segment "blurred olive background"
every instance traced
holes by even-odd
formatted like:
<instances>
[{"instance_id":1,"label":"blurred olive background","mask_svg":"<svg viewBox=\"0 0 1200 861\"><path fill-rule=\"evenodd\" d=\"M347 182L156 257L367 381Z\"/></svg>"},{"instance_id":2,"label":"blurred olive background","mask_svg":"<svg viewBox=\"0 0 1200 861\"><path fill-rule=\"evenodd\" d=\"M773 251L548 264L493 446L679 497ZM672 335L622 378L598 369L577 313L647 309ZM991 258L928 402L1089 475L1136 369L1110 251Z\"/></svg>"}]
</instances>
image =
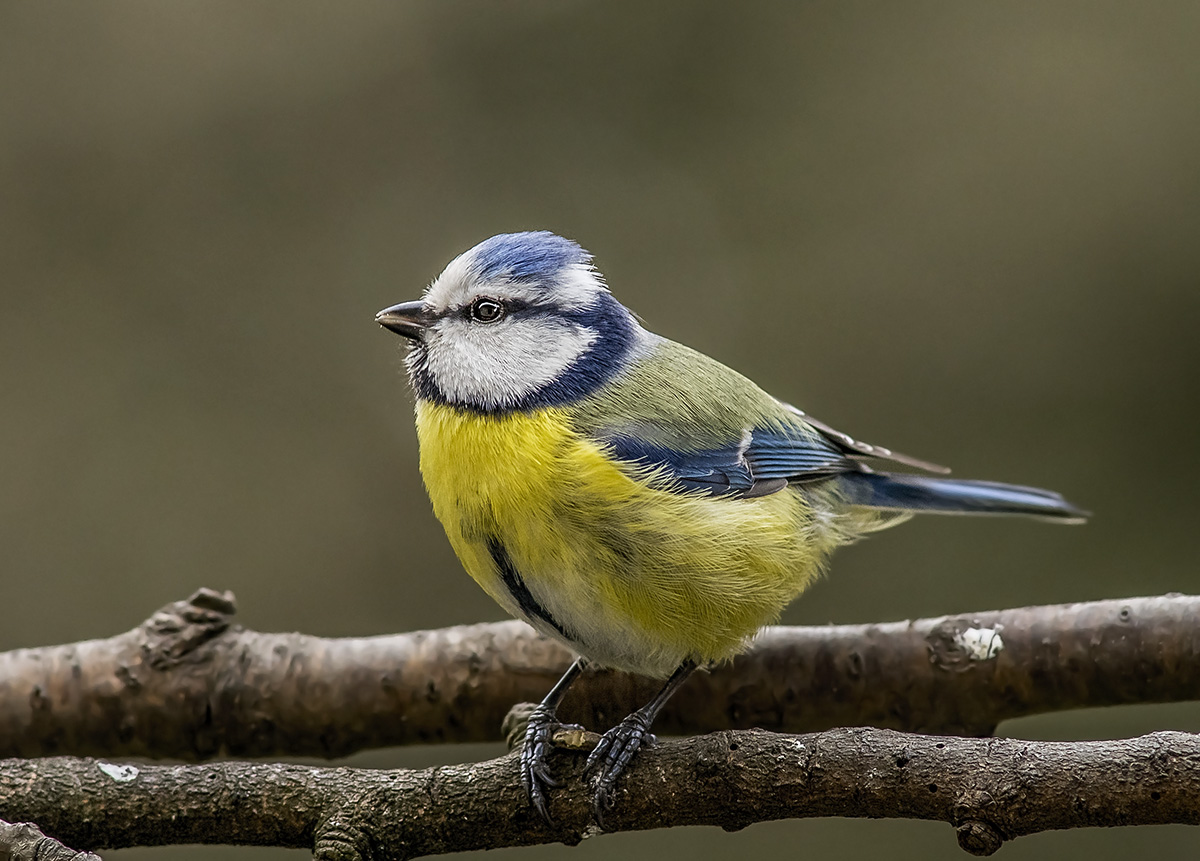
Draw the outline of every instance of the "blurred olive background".
<instances>
[{"instance_id":1,"label":"blurred olive background","mask_svg":"<svg viewBox=\"0 0 1200 861\"><path fill-rule=\"evenodd\" d=\"M868 440L955 466L957 474L1051 486L1096 513L1085 529L1007 520L923 519L839 553L831 576L785 614L787 623L876 621L1042 603L1198 590L1195 556L1200 279L1200 7L1193 2L861 3L531 2L4 3L0 8L0 393L0 524L7 604L2 649L113 635L202 584L236 591L244 625L325 635L362 635L497 619L504 615L459 569L422 491L398 340L372 323L377 308L416 296L452 256L492 233L549 227L592 249L616 294L654 329L717 357L828 422ZM578 847L517 850L527 857L854 858L963 858L946 824L845 820L764 824L733 835L706 828L604 837ZM1200 850L1200 832L1180 827L1058 833L1023 839L1001 851L1006 859L1182 857ZM1088 711L1007 723L1002 731L1034 738L1115 737L1167 727L1200 731L1200 705ZM302 858L282 850L187 847L106 852L107 859ZM414 766L494 755L497 746L374 752L353 763Z\"/></svg>"}]
</instances>

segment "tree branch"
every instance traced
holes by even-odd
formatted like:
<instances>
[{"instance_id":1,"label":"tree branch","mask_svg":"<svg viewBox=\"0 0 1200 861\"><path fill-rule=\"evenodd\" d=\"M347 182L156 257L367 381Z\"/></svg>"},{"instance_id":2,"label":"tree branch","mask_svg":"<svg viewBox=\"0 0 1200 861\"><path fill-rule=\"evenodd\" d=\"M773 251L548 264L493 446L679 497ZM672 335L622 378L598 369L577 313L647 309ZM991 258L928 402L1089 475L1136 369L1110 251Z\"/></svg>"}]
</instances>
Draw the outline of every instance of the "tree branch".
<instances>
[{"instance_id":1,"label":"tree branch","mask_svg":"<svg viewBox=\"0 0 1200 861\"><path fill-rule=\"evenodd\" d=\"M960 846L977 855L991 854L1006 840L1046 830L1088 826L1177 823L1200 824L1200 736L1165 731L1130 740L1068 743L921 736L876 729L838 729L804 736L741 730L666 742L644 751L622 781L607 827L617 832L706 823L734 831L757 821L820 816L909 818L946 821L956 828ZM0 760L0 816L36 820L49 832L72 844L102 847L188 843L219 843L313 848L318 860L361 861L553 842L575 843L594 832L580 755L557 755L551 762L565 786L552 794L553 829L542 822L521 791L512 754L489 762L416 771L387 771L228 762L194 766L115 766L89 759ZM580 748L589 749L597 737L589 733Z\"/></svg>"},{"instance_id":2,"label":"tree branch","mask_svg":"<svg viewBox=\"0 0 1200 861\"><path fill-rule=\"evenodd\" d=\"M541 698L572 659L568 650L514 621L371 638L327 639L295 634L262 634L233 625L233 594L201 590L188 600L168 605L132 631L111 638L0 654L0 756L39 756L65 753L205 759L220 753L237 756L308 755L332 757L382 745L493 740L511 703ZM755 726L792 733L860 723L913 731L985 736L1007 718L1076 707L1200 699L1200 596L1170 596L1015 609L887 624L768 628L732 664L696 676L674 697L655 725L665 735ZM586 672L569 694L561 716L594 727L608 726L652 697L659 683L615 672Z\"/></svg>"},{"instance_id":3,"label":"tree branch","mask_svg":"<svg viewBox=\"0 0 1200 861\"><path fill-rule=\"evenodd\" d=\"M11 823L0 821L0 861L101 861L97 856L89 852L78 852L65 846L57 840L46 836L32 823Z\"/></svg>"}]
</instances>

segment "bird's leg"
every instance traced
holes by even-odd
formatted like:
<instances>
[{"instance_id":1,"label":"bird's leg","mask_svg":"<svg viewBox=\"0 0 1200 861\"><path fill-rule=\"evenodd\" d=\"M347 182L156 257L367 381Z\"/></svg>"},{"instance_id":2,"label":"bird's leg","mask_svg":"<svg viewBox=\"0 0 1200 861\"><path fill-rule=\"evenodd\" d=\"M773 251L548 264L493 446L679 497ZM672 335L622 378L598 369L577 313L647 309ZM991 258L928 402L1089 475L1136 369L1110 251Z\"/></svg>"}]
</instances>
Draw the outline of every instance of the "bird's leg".
<instances>
[{"instance_id":1,"label":"bird's leg","mask_svg":"<svg viewBox=\"0 0 1200 861\"><path fill-rule=\"evenodd\" d=\"M522 784L531 802L548 824L553 824L547 805L546 789L560 785L549 773L547 757L553 732L565 726L557 720L556 711L571 684L587 664L584 658L578 658L569 668L537 707L530 714L520 756L520 771Z\"/></svg>"},{"instance_id":2,"label":"bird's leg","mask_svg":"<svg viewBox=\"0 0 1200 861\"><path fill-rule=\"evenodd\" d=\"M594 784L593 809L597 823L603 828L603 813L613 806L612 790L617 779L644 741L652 745L656 739L649 731L650 725L665 703L697 668L696 663L688 658L678 667L657 695L652 700L606 732L589 756L585 766L585 775L595 769L597 776Z\"/></svg>"}]
</instances>

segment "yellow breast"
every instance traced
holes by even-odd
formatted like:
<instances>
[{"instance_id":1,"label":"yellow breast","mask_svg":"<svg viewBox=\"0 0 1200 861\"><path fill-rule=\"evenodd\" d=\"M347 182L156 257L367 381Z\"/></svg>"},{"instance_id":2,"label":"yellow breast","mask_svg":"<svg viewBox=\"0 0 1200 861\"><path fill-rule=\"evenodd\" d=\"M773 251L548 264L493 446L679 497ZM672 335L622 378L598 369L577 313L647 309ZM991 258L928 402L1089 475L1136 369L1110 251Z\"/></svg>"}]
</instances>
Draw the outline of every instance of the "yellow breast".
<instances>
[{"instance_id":1,"label":"yellow breast","mask_svg":"<svg viewBox=\"0 0 1200 861\"><path fill-rule=\"evenodd\" d=\"M602 447L574 432L566 410L550 409L489 417L421 400L416 411L422 473L436 513L466 570L506 609L601 664L657 676L667 675L685 658L707 661L729 657L815 577L822 561L834 543L797 491L790 490L751 500L667 491L650 486L644 471L612 459Z\"/></svg>"}]
</instances>

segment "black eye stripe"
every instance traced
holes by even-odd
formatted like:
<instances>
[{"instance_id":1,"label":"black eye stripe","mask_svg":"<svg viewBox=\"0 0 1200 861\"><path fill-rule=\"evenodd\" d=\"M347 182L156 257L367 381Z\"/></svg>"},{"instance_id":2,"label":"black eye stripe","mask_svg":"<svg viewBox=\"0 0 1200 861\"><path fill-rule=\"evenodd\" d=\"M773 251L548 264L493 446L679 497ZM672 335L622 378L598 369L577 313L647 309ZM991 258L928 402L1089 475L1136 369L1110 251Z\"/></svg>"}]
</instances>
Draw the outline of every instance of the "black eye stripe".
<instances>
[{"instance_id":1,"label":"black eye stripe","mask_svg":"<svg viewBox=\"0 0 1200 861\"><path fill-rule=\"evenodd\" d=\"M556 305L549 303L539 303L517 298L500 298L488 296L479 296L466 305L451 309L438 316L457 316L470 321L477 321L474 311L481 302L493 302L501 306L503 310L502 316L531 316L550 315L561 313L561 309Z\"/></svg>"}]
</instances>

